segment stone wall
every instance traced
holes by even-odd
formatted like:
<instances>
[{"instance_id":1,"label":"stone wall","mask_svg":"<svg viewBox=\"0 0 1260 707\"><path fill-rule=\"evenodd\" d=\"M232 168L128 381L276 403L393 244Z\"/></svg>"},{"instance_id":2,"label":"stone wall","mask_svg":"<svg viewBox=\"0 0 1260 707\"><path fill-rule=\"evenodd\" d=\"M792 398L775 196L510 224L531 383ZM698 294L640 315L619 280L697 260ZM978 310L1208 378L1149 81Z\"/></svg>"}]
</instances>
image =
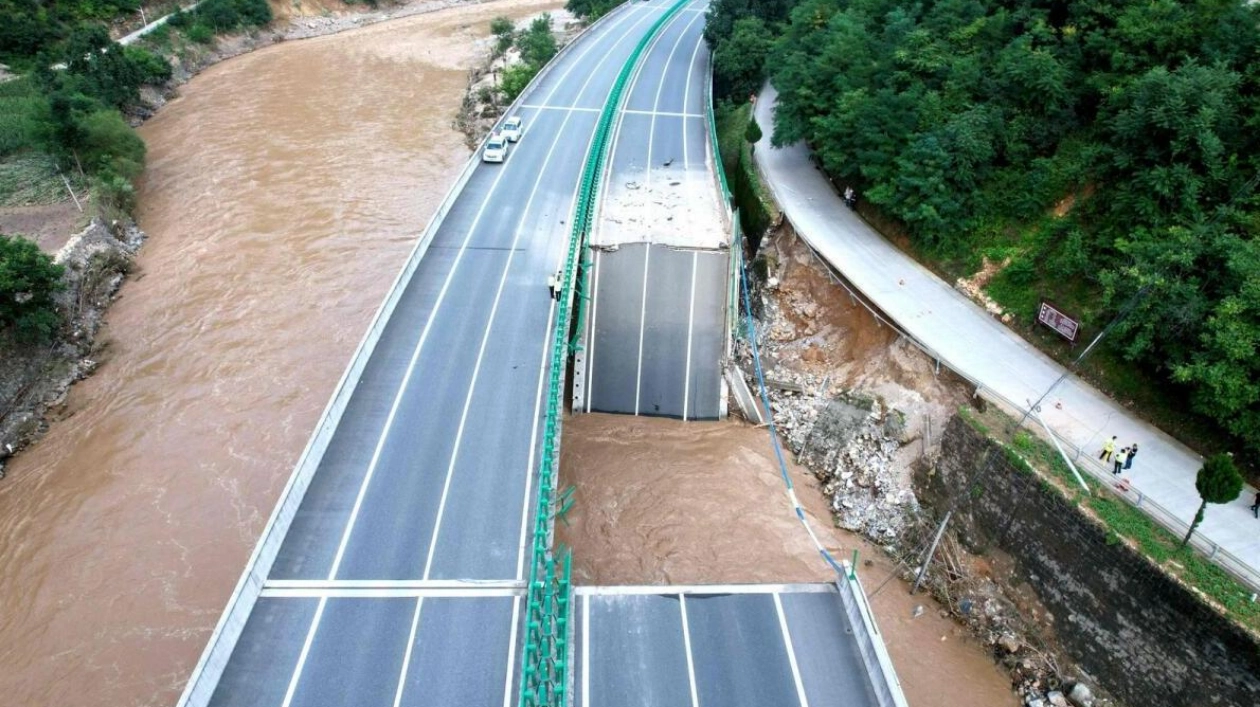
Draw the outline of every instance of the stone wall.
<instances>
[{"instance_id":1,"label":"stone wall","mask_svg":"<svg viewBox=\"0 0 1260 707\"><path fill-rule=\"evenodd\" d=\"M1223 706L1252 707L1260 704L1260 641L1219 614L1195 594L1113 536L1042 479L1008 461L1005 452L957 416L948 424L937 463L920 469L914 481L921 501L942 514L955 497L958 504L952 529L967 547L980 553L992 547L1009 555L1017 565L1016 581L1025 580L1052 615L1050 630L1062 649L1105 690L1130 706L1177 707ZM985 452L992 448L993 468L980 478Z\"/></svg>"}]
</instances>

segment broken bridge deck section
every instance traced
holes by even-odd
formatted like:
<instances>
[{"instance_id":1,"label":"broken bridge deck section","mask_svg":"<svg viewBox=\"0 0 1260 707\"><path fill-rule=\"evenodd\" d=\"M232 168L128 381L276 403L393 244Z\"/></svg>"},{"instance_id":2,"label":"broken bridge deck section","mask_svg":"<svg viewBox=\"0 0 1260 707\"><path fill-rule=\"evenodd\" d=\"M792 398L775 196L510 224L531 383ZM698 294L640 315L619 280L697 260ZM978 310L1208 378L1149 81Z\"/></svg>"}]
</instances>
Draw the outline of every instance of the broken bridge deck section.
<instances>
[{"instance_id":1,"label":"broken bridge deck section","mask_svg":"<svg viewBox=\"0 0 1260 707\"><path fill-rule=\"evenodd\" d=\"M595 231L590 240L591 304L577 364L582 385L573 400L577 410L674 417L686 420L718 419L725 414L721 361L726 350L730 229L711 167L713 159L705 116L708 52L702 38L703 18L698 14L693 18L681 18L664 31L651 49L621 113Z\"/></svg>"}]
</instances>

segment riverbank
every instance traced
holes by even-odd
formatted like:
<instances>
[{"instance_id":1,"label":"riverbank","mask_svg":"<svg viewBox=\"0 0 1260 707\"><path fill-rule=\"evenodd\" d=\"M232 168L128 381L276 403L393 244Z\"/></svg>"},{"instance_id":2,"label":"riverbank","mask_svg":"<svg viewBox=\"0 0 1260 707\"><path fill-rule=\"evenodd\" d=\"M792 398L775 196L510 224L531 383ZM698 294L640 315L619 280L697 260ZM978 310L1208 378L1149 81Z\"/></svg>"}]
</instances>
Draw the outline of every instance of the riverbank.
<instances>
[{"instance_id":1,"label":"riverbank","mask_svg":"<svg viewBox=\"0 0 1260 707\"><path fill-rule=\"evenodd\" d=\"M489 20L499 14L519 19L558 8L555 0L512 0L490 4L468 4L300 42L283 42L204 70L139 129L149 147L149 165L140 187L137 221L149 237L109 314L97 373L72 388L43 441L12 460L0 499L0 595L0 695L21 706L170 705L181 690L288 475L349 357L407 252L470 154L451 124L473 68L488 50Z\"/></svg>"},{"instance_id":2,"label":"riverbank","mask_svg":"<svg viewBox=\"0 0 1260 707\"><path fill-rule=\"evenodd\" d=\"M58 299L67 318L60 335L47 344L25 345L1 341L0 372L0 479L4 478L7 461L40 438L48 430L48 422L64 405L71 385L91 374L104 343L96 340L97 331L146 234L128 217L110 221L92 215L94 211L85 184L69 184L63 192L59 176L35 166L39 178L50 183L45 190L61 197L42 198L29 205L0 207L0 233L19 234L34 239L44 251L74 266ZM172 78L161 86L144 86L140 101L127 114L133 126L140 126L177 95L179 88L201 72L225 60L281 43L330 35L383 22L436 12L461 6L484 4L470 0L433 0L405 2L373 9L336 0L304 0L295 3L271 2L276 19L269 27L220 36L212 44L181 43L176 50L169 44L149 48L165 51L173 65ZM42 181L18 169L21 165L4 165L14 179L27 182Z\"/></svg>"}]
</instances>

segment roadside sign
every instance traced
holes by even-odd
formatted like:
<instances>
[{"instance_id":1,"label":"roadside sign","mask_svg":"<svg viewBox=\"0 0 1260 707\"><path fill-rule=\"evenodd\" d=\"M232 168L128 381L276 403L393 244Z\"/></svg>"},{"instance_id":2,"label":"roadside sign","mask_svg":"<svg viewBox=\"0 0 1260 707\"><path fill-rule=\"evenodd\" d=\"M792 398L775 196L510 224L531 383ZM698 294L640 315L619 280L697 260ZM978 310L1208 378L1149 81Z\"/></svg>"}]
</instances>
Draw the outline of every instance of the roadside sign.
<instances>
[{"instance_id":1,"label":"roadside sign","mask_svg":"<svg viewBox=\"0 0 1260 707\"><path fill-rule=\"evenodd\" d=\"M1042 300L1038 316L1038 321L1055 331L1065 338L1074 343L1079 330L1079 322L1056 308L1048 302Z\"/></svg>"}]
</instances>

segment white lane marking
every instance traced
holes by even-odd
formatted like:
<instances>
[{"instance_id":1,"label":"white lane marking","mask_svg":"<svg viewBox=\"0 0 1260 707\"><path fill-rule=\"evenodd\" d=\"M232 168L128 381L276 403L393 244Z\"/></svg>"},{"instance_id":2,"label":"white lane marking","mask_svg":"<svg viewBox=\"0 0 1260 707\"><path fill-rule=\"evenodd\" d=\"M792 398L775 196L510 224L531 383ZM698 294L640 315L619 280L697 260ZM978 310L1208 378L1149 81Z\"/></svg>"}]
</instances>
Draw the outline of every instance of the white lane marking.
<instances>
[{"instance_id":1,"label":"white lane marking","mask_svg":"<svg viewBox=\"0 0 1260 707\"><path fill-rule=\"evenodd\" d=\"M264 589L314 589L318 590L325 589L453 589L457 590L472 589L516 589L525 587L525 582L520 580L336 580L269 580L264 583Z\"/></svg>"},{"instance_id":2,"label":"white lane marking","mask_svg":"<svg viewBox=\"0 0 1260 707\"><path fill-rule=\"evenodd\" d=\"M791 670L795 684L800 707L810 707L801 676L789 629L787 623L780 596L777 592L773 597L779 623L788 655Z\"/></svg>"},{"instance_id":3,"label":"white lane marking","mask_svg":"<svg viewBox=\"0 0 1260 707\"><path fill-rule=\"evenodd\" d=\"M372 479L400 406L429 333L440 312L443 302L473 235L493 197L506 172L506 163L510 162L515 152L509 152L503 169L497 170L495 177L467 232L449 271L411 357L403 379L397 391L360 488L327 578L334 579L341 563L368 488ZM591 42L571 64L548 94L544 103L550 100L576 67L583 64L580 60L595 49L597 42ZM562 129L553 137L553 146L562 137ZM620 17L616 24L610 25L609 32L626 20ZM626 32L614 42L613 47L620 43L629 32ZM593 72L583 85L583 90L594 75ZM630 26L639 25L640 20Z\"/></svg>"},{"instance_id":4,"label":"white lane marking","mask_svg":"<svg viewBox=\"0 0 1260 707\"><path fill-rule=\"evenodd\" d=\"M608 154L614 157L618 154L618 149L626 108L629 104L637 87L640 76L647 62L645 60L637 63L634 67L630 78L627 83L627 89L624 94L625 98L616 117L616 125L613 131L613 140ZM664 27L652 39L642 56L646 57L650 55L656 45L664 35ZM606 178L612 174L613 168L611 163L601 178ZM667 26L672 25L677 16L674 16Z\"/></svg>"},{"instance_id":5,"label":"white lane marking","mask_svg":"<svg viewBox=\"0 0 1260 707\"><path fill-rule=\"evenodd\" d=\"M335 579L357 521L365 497L375 472L422 351L434 323L437 319L448 291L474 233L489 204L494 201L491 197L497 190L505 171L499 170L486 197L479 208L443 284L433 308L410 358L404 377L397 390L384 426L380 434L367 470L359 489L328 574L328 579ZM510 162L512 153L505 159Z\"/></svg>"},{"instance_id":6,"label":"white lane marking","mask_svg":"<svg viewBox=\"0 0 1260 707\"><path fill-rule=\"evenodd\" d=\"M548 363L548 355L554 316L556 312L555 302L553 298L550 303L547 325L544 331L540 368L534 410L534 419L531 427L530 442L525 491L522 505L521 524L519 533L518 556L515 576L517 580L524 580L523 570L526 546L530 499L532 488L532 477L534 473L534 463L537 450L538 428L540 418L543 417L543 393Z\"/></svg>"},{"instance_id":7,"label":"white lane marking","mask_svg":"<svg viewBox=\"0 0 1260 707\"><path fill-rule=\"evenodd\" d=\"M657 120L655 112L659 110L661 96L674 55L691 26L701 16L697 15L690 20L675 41L666 59L664 68L658 79L657 91L652 105L654 114L651 121L646 157L647 169L644 180L645 184L650 184L652 171L652 152L654 141L654 133ZM658 40L664 33L658 34ZM681 14L673 18L676 20Z\"/></svg>"},{"instance_id":8,"label":"white lane marking","mask_svg":"<svg viewBox=\"0 0 1260 707\"><path fill-rule=\"evenodd\" d=\"M559 106L536 104L521 104L519 108L541 111L545 110L550 111L582 112L597 113L602 112L602 108L593 108L570 106Z\"/></svg>"},{"instance_id":9,"label":"white lane marking","mask_svg":"<svg viewBox=\"0 0 1260 707\"><path fill-rule=\"evenodd\" d=\"M582 613L583 630L582 645L582 707L590 707L590 642L590 598L581 599L583 608Z\"/></svg>"},{"instance_id":10,"label":"white lane marking","mask_svg":"<svg viewBox=\"0 0 1260 707\"><path fill-rule=\"evenodd\" d=\"M400 707L414 646L423 603L423 597L417 597L410 628L408 641L405 651L392 707Z\"/></svg>"},{"instance_id":11,"label":"white lane marking","mask_svg":"<svg viewBox=\"0 0 1260 707\"><path fill-rule=\"evenodd\" d=\"M479 208L450 269L411 357L404 378L399 387L358 493L328 576L330 580L335 579L371 480L400 405L429 332L439 313L447 292L469 243L488 205L494 201L493 197L506 172L506 163L503 169L498 170L485 198ZM303 651L291 677L283 707L288 707L300 678L309 644L318 629L324 604L323 599L313 619ZM548 103L575 68L583 64L582 59L601 44L592 39L579 53L544 99L544 103ZM613 43L612 47L619 45L634 27L651 15L645 12L645 17L638 19ZM629 18L636 15L632 12L610 24L606 36ZM578 99L594 75L593 71L579 92ZM553 147L562 135L562 129L553 137ZM510 162L514 153L510 152L505 162ZM606 50L600 64L610 55Z\"/></svg>"},{"instance_id":12,"label":"white lane marking","mask_svg":"<svg viewBox=\"0 0 1260 707\"><path fill-rule=\"evenodd\" d=\"M834 594L838 593L836 586L830 583L814 583L812 584L729 584L707 585L630 585L608 586L576 586L573 591L580 596L658 596L730 594L819 593Z\"/></svg>"},{"instance_id":13,"label":"white lane marking","mask_svg":"<svg viewBox=\"0 0 1260 707\"><path fill-rule=\"evenodd\" d=\"M304 665L307 659L324 610L327 602L327 598L321 598L313 617L285 694L282 703L282 707L290 707L297 688Z\"/></svg>"},{"instance_id":14,"label":"white lane marking","mask_svg":"<svg viewBox=\"0 0 1260 707\"><path fill-rule=\"evenodd\" d=\"M704 42L702 34L697 41L688 65L687 78L685 85L684 95L683 110L687 108L691 91L692 78L695 73L696 60L701 46ZM685 120L682 127L683 161L683 167L685 171L688 167L687 128L687 124ZM681 114L684 118L697 117L703 117L702 115L683 113Z\"/></svg>"},{"instance_id":15,"label":"white lane marking","mask_svg":"<svg viewBox=\"0 0 1260 707\"><path fill-rule=\"evenodd\" d=\"M515 656L521 600L519 596L513 599L513 606L508 651L506 677L504 691L503 707L511 707L512 703L515 661Z\"/></svg>"},{"instance_id":16,"label":"white lane marking","mask_svg":"<svg viewBox=\"0 0 1260 707\"><path fill-rule=\"evenodd\" d=\"M623 112L627 114L642 115L664 117L691 118L701 118L706 117L702 114L678 112L653 110L631 109L625 109Z\"/></svg>"},{"instance_id":17,"label":"white lane marking","mask_svg":"<svg viewBox=\"0 0 1260 707\"><path fill-rule=\"evenodd\" d=\"M646 315L646 302L648 291L648 278L650 258L651 244L647 242L644 246L645 254L642 301L641 308L641 320L638 350L635 401L634 414L638 416L640 407L640 396L642 373L642 362Z\"/></svg>"},{"instance_id":18,"label":"white lane marking","mask_svg":"<svg viewBox=\"0 0 1260 707\"><path fill-rule=\"evenodd\" d=\"M594 366L595 349L597 332L596 325L598 311L598 299L600 266L602 251L596 249L594 261L594 272L592 290L592 298L589 343L586 388L587 392L586 411L590 413L593 400Z\"/></svg>"},{"instance_id":19,"label":"white lane marking","mask_svg":"<svg viewBox=\"0 0 1260 707\"><path fill-rule=\"evenodd\" d=\"M687 334L686 361L685 366L684 389L683 421L687 421L690 386L694 318L695 297L698 262L698 252L693 251L693 262L692 266Z\"/></svg>"},{"instance_id":20,"label":"white lane marking","mask_svg":"<svg viewBox=\"0 0 1260 707\"><path fill-rule=\"evenodd\" d=\"M265 589L261 591L260 597L281 599L312 598L328 599L333 598L348 598L367 599L433 597L452 598L495 598L524 596L527 592L527 587L453 588L403 587L346 588L342 587L322 588L299 588Z\"/></svg>"},{"instance_id":21,"label":"white lane marking","mask_svg":"<svg viewBox=\"0 0 1260 707\"><path fill-rule=\"evenodd\" d=\"M691 702L692 707L699 707L699 703L691 641L686 608L686 596L679 594L679 601L688 674Z\"/></svg>"},{"instance_id":22,"label":"white lane marking","mask_svg":"<svg viewBox=\"0 0 1260 707\"><path fill-rule=\"evenodd\" d=\"M481 341L449 461L424 567L423 579L429 579L451 486L461 447L462 440L484 357L502 297L525 225L534 206L534 200L552 159L573 113L566 113L537 173L533 185L525 202L526 207L515 229L513 239ZM574 98L578 103L601 68L611 55L610 51L605 53L593 67ZM628 30L613 44L614 48L629 35ZM578 188L575 184L575 200Z\"/></svg>"}]
</instances>

